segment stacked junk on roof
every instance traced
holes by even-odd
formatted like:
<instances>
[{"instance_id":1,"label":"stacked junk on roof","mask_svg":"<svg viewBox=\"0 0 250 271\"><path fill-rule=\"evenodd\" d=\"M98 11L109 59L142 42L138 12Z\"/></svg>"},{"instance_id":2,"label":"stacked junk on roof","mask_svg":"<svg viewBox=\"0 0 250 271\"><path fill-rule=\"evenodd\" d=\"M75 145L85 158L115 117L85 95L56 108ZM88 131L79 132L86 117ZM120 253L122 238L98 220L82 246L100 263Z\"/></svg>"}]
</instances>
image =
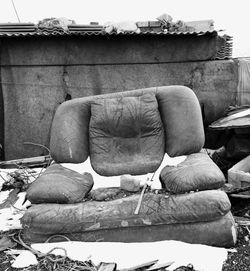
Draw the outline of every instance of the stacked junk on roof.
<instances>
[{"instance_id":1,"label":"stacked junk on roof","mask_svg":"<svg viewBox=\"0 0 250 271\"><path fill-rule=\"evenodd\" d=\"M186 34L203 35L207 33L218 33L214 29L214 24L213 20L195 21L186 22L179 20L174 23L171 16L164 14L156 19L158 21L143 21L135 23L133 22L119 22L121 23L108 22L103 25L99 25L96 21L89 24L76 24L74 20L70 20L65 18L49 18L38 22L38 24L28 23L16 23L0 24L0 36L28 36L51 35L57 36L74 34L72 35L94 35L119 34L139 34L144 35L151 34L156 34L160 35L165 34L181 35ZM217 55L214 56L214 59L229 59L232 55L232 37L225 35L223 37L224 43L220 45L220 49L217 51Z\"/></svg>"},{"instance_id":2,"label":"stacked junk on roof","mask_svg":"<svg viewBox=\"0 0 250 271\"><path fill-rule=\"evenodd\" d=\"M5 230L21 229L20 239L30 243L57 242L66 240L90 242L155 243L173 240L193 244L199 244L217 247L233 247L237 239L237 228L231 212L231 206L227 193L236 197L250 197L248 190L250 183L249 172L250 138L250 108L243 104L248 104L249 78L249 62L245 59L241 66L241 88L238 92L240 104L226 112L226 116L210 124L208 129L220 141L218 149L206 151L204 147L205 139L203 112L196 94L190 87L177 85L169 86L158 86L71 99L60 104L56 109L50 129L50 145L46 156L6 161L1 161L2 186L3 190L14 189L8 196L16 199L26 197L26 201L19 201L11 222L6 220ZM61 19L47 19L36 24L0 24L0 37L52 35L56 36L71 35L192 35L217 34L211 20L195 22L172 21L171 16L164 14L155 21L139 22L108 23L102 26L96 23L81 26L71 20ZM232 38L224 34L216 45L220 45L212 59L230 59L232 52ZM10 207L7 201L2 204L2 214ZM148 268L157 262L149 263L139 268ZM160 266L164 268L175 264L171 262ZM235 188L242 189L240 193L231 193ZM129 262L124 268L129 268Z\"/></svg>"}]
</instances>

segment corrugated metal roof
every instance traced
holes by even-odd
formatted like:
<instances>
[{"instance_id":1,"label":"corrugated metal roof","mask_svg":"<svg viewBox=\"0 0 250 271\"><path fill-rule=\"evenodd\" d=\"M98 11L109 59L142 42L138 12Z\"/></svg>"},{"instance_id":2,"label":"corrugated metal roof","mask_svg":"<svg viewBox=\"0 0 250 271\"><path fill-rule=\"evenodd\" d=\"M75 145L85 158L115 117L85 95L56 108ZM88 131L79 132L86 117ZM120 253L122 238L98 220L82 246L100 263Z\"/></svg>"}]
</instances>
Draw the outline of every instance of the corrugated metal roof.
<instances>
[{"instance_id":1,"label":"corrugated metal roof","mask_svg":"<svg viewBox=\"0 0 250 271\"><path fill-rule=\"evenodd\" d=\"M194 31L168 31L160 29L155 30L147 31L141 29L141 33L131 31L129 32L115 32L107 33L102 25L69 25L67 30L60 27L55 26L51 27L44 27L29 23L15 24L0 24L0 38L19 37L40 37L79 36L85 37L86 36L146 36L175 36L190 35L194 36L211 35L217 35L221 30ZM230 36L224 35L225 42L218 51L214 59L227 59L232 57L232 39Z\"/></svg>"},{"instance_id":2,"label":"corrugated metal roof","mask_svg":"<svg viewBox=\"0 0 250 271\"><path fill-rule=\"evenodd\" d=\"M29 32L25 31L22 31L22 29L16 29L16 31L13 30L8 32L7 29L3 31L2 32L0 28L0 37L22 37L45 36L47 37L52 36L145 36L178 35L198 35L215 34L222 30L204 31L206 32L201 31L199 32L191 31L193 32L188 31L184 32L168 32L160 31L162 32L149 31L137 33L138 32L125 32L115 33L117 32L108 33L103 30L94 31L94 30L89 31L89 29L78 31L80 30L75 30L67 31L61 28L51 28L41 29L37 28Z\"/></svg>"},{"instance_id":3,"label":"corrugated metal roof","mask_svg":"<svg viewBox=\"0 0 250 271\"><path fill-rule=\"evenodd\" d=\"M232 58L232 49L233 45L232 38L233 37L226 35L221 36L223 37L225 42L224 43L217 52L215 58L217 60L221 60L228 59Z\"/></svg>"}]
</instances>

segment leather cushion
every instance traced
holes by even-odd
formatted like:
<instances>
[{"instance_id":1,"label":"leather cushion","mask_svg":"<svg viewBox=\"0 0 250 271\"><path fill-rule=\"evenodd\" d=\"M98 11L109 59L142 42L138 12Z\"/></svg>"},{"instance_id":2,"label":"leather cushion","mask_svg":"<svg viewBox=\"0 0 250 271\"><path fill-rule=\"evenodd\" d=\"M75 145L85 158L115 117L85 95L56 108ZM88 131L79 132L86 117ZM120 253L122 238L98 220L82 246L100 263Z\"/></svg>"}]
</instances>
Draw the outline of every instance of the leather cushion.
<instances>
[{"instance_id":1,"label":"leather cushion","mask_svg":"<svg viewBox=\"0 0 250 271\"><path fill-rule=\"evenodd\" d=\"M94 170L101 175L108 176L127 174L137 175L155 171L159 166L164 154L164 132L160 115L158 108L158 104L154 94L146 94L136 97L127 97L119 96L115 98L97 100L91 104L91 117L89 127L90 159Z\"/></svg>"},{"instance_id":2,"label":"leather cushion","mask_svg":"<svg viewBox=\"0 0 250 271\"><path fill-rule=\"evenodd\" d=\"M177 194L182 193L199 190L208 190L217 189L223 186L225 182L225 178L222 172L219 168L206 153L195 153L187 156L186 160L176 166L165 166L162 170L160 174L160 179L163 187L169 191Z\"/></svg>"}]
</instances>

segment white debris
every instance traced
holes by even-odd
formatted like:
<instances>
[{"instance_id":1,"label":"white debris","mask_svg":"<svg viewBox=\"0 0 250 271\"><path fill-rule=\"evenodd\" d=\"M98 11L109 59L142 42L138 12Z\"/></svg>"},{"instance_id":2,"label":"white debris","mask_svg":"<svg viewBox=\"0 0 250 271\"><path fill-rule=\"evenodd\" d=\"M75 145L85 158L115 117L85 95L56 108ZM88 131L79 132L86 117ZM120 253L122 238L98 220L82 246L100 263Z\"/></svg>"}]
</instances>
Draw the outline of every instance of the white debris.
<instances>
[{"instance_id":1,"label":"white debris","mask_svg":"<svg viewBox=\"0 0 250 271\"><path fill-rule=\"evenodd\" d=\"M114 176L108 177L102 176L96 173L92 167L90 160L90 158L89 158L83 163L76 164L70 163L62 163L61 165L65 167L78 172L79 173L88 172L92 174L94 181L94 185L93 189L96 189L102 187L119 187L120 185L120 177L122 176ZM186 159L186 156L180 156L172 158L166 154L165 154L161 164L160 166L155 173L150 173L143 175L133 175L133 177L137 178L141 181L140 185L143 186L147 179L151 180L153 176L153 180L151 186L152 189L161 189L161 184L159 178L160 173L163 168L168 165L171 166L176 166L182 162Z\"/></svg>"},{"instance_id":2,"label":"white debris","mask_svg":"<svg viewBox=\"0 0 250 271\"><path fill-rule=\"evenodd\" d=\"M8 197L10 193L12 190L7 190L9 191L1 191L0 194L0 204L4 203Z\"/></svg>"},{"instance_id":3,"label":"white debris","mask_svg":"<svg viewBox=\"0 0 250 271\"><path fill-rule=\"evenodd\" d=\"M25 200L26 192L22 192L18 194L18 199L11 207L0 209L0 228L2 232L17 229L22 229L22 226L20 220L23 216L25 211L31 204L28 200ZM5 196L5 191L0 191L0 195L4 193Z\"/></svg>"},{"instance_id":4,"label":"white debris","mask_svg":"<svg viewBox=\"0 0 250 271\"><path fill-rule=\"evenodd\" d=\"M104 28L107 33L110 33L114 31L118 33L131 32L140 33L140 29L137 26L135 22L127 21L124 21L120 22L108 22L104 23Z\"/></svg>"},{"instance_id":5,"label":"white debris","mask_svg":"<svg viewBox=\"0 0 250 271\"><path fill-rule=\"evenodd\" d=\"M54 243L32 244L31 247L43 253L46 253L56 247L64 248L67 252L67 256L72 260L85 261L90 259L96 266L101 262L115 262L117 265L117 269L125 269L144 263L155 260L158 260L157 264L174 261L174 263L167 270L173 270L178 267L184 265L192 264L195 270L210 271L222 271L223 262L227 259L227 250L223 248L217 248L209 246L196 244L190 244L178 241L159 241L161 242L136 243L86 242L66 242ZM52 252L52 254L64 256L62 249L57 249Z\"/></svg>"},{"instance_id":6,"label":"white debris","mask_svg":"<svg viewBox=\"0 0 250 271\"><path fill-rule=\"evenodd\" d=\"M21 254L19 254L11 265L14 268L23 268L27 267L31 265L37 265L38 263L38 262L35 255L31 252L27 250L24 250L19 253Z\"/></svg>"}]
</instances>

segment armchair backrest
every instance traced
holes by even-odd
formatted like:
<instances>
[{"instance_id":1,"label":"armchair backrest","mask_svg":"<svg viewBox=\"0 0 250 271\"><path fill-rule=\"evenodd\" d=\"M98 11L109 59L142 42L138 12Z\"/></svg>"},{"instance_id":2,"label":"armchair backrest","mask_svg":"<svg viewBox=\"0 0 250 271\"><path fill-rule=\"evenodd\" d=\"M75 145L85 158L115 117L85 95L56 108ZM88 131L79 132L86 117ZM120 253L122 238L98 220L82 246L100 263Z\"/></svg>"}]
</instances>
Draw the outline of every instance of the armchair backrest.
<instances>
[{"instance_id":1,"label":"armchair backrest","mask_svg":"<svg viewBox=\"0 0 250 271\"><path fill-rule=\"evenodd\" d=\"M58 107L53 120L51 131L50 149L53 158L56 162L73 163L82 163L90 156L93 168L101 175L139 174L143 174L157 170L166 151L171 156L186 155L192 153L199 152L204 143L204 132L200 106L197 97L191 89L183 86L163 86L115 93L78 98L65 102Z\"/></svg>"}]
</instances>

